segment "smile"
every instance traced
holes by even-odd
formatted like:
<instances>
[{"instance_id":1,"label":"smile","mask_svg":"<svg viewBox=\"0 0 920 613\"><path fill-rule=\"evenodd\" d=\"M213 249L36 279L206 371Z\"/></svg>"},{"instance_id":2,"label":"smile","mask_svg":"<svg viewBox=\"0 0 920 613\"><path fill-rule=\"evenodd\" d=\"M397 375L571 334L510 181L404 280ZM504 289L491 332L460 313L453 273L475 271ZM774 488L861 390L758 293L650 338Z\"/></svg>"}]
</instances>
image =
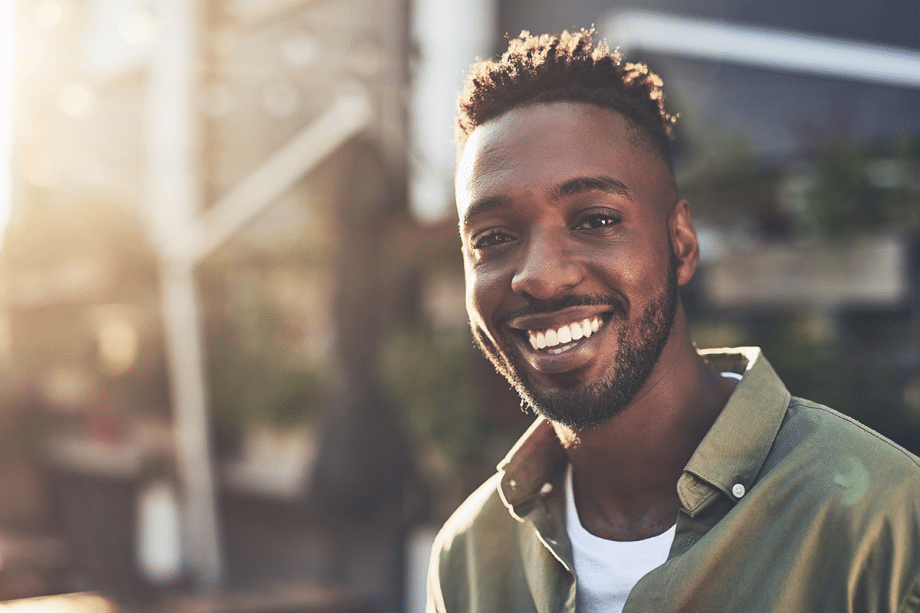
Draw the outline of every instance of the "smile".
<instances>
[{"instance_id":1,"label":"smile","mask_svg":"<svg viewBox=\"0 0 920 613\"><path fill-rule=\"evenodd\" d=\"M591 336L598 331L603 322L600 316L592 316L576 322L555 328L540 330L527 330L528 341L535 350L544 350L552 354L559 354L574 348L579 340Z\"/></svg>"}]
</instances>

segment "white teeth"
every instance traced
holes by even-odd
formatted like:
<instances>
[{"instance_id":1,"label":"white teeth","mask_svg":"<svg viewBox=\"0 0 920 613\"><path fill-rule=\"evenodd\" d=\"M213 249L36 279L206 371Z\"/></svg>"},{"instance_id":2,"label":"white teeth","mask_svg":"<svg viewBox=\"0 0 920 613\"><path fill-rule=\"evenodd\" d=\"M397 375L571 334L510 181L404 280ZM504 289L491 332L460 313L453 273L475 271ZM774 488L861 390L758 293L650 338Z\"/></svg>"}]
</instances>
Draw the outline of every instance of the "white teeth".
<instances>
[{"instance_id":1,"label":"white teeth","mask_svg":"<svg viewBox=\"0 0 920 613\"><path fill-rule=\"evenodd\" d=\"M542 331L529 331L528 340L534 349L546 349L551 353L558 353L562 351L550 349L556 346L589 337L594 333L598 331L602 323L600 317L595 316L587 319L554 329Z\"/></svg>"},{"instance_id":2,"label":"white teeth","mask_svg":"<svg viewBox=\"0 0 920 613\"><path fill-rule=\"evenodd\" d=\"M557 334L559 342L563 344L568 343L572 341L572 336L570 328L566 326L566 327L560 327Z\"/></svg>"}]
</instances>

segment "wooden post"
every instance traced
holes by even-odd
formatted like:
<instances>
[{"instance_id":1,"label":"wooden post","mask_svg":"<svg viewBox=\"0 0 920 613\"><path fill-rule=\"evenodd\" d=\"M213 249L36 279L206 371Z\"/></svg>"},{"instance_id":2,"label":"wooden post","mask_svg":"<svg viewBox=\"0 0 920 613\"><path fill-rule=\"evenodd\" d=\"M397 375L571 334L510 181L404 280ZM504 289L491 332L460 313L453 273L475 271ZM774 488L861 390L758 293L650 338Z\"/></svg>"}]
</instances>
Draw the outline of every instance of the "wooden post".
<instances>
[{"instance_id":1,"label":"wooden post","mask_svg":"<svg viewBox=\"0 0 920 613\"><path fill-rule=\"evenodd\" d=\"M145 135L147 159L147 208L153 223L153 233L161 258L161 298L173 408L173 422L184 508L183 517L187 567L200 589L218 589L224 580L210 443L199 307L193 272L194 260L188 256L195 239L191 231L193 219L197 216L201 200L198 120L195 95L200 48L200 6L193 0L161 0L157 3L158 39L149 62Z\"/></svg>"}]
</instances>

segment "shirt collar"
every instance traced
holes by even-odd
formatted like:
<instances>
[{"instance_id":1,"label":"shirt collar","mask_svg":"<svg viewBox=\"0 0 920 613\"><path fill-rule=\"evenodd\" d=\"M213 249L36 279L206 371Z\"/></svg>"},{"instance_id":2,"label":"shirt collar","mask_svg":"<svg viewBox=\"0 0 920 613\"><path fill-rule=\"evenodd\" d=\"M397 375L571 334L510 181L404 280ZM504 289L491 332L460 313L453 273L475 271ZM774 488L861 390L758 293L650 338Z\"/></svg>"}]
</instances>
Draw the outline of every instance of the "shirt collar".
<instances>
[{"instance_id":1,"label":"shirt collar","mask_svg":"<svg viewBox=\"0 0 920 613\"><path fill-rule=\"evenodd\" d=\"M732 349L703 350L699 352L717 371L738 373L744 375L730 399L688 463L677 487L679 496L686 512L693 516L705 509L722 491L734 499L739 498L737 484L743 485L745 492L751 487L764 461L782 422L790 395L758 348L744 347ZM520 519L530 513L549 487L559 483L567 460L566 454L550 422L542 417L537 419L497 466L502 475L499 490L500 496L513 515Z\"/></svg>"},{"instance_id":2,"label":"shirt collar","mask_svg":"<svg viewBox=\"0 0 920 613\"><path fill-rule=\"evenodd\" d=\"M690 459L678 484L678 493L685 510L692 516L707 508L720 490L734 500L739 499L752 487L779 430L791 396L759 349L754 347L700 351L701 355L719 372L735 372L743 375L730 399Z\"/></svg>"},{"instance_id":3,"label":"shirt collar","mask_svg":"<svg viewBox=\"0 0 920 613\"><path fill-rule=\"evenodd\" d=\"M523 518L531 511L541 495L545 495L547 485L557 481L567 463L567 456L550 422L541 416L530 427L498 465L498 470L503 473L499 490L502 500L512 513L519 519Z\"/></svg>"}]
</instances>

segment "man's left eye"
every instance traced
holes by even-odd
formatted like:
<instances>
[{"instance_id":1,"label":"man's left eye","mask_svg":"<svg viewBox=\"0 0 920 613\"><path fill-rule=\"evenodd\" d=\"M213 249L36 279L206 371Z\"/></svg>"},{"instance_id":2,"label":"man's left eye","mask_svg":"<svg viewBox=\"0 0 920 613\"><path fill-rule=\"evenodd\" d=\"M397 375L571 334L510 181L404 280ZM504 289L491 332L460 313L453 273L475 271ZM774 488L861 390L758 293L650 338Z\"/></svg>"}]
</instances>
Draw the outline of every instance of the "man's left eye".
<instances>
[{"instance_id":1,"label":"man's left eye","mask_svg":"<svg viewBox=\"0 0 920 613\"><path fill-rule=\"evenodd\" d=\"M584 215L580 218L575 229L601 229L608 228L620 222L623 217L610 212L601 212Z\"/></svg>"}]
</instances>

